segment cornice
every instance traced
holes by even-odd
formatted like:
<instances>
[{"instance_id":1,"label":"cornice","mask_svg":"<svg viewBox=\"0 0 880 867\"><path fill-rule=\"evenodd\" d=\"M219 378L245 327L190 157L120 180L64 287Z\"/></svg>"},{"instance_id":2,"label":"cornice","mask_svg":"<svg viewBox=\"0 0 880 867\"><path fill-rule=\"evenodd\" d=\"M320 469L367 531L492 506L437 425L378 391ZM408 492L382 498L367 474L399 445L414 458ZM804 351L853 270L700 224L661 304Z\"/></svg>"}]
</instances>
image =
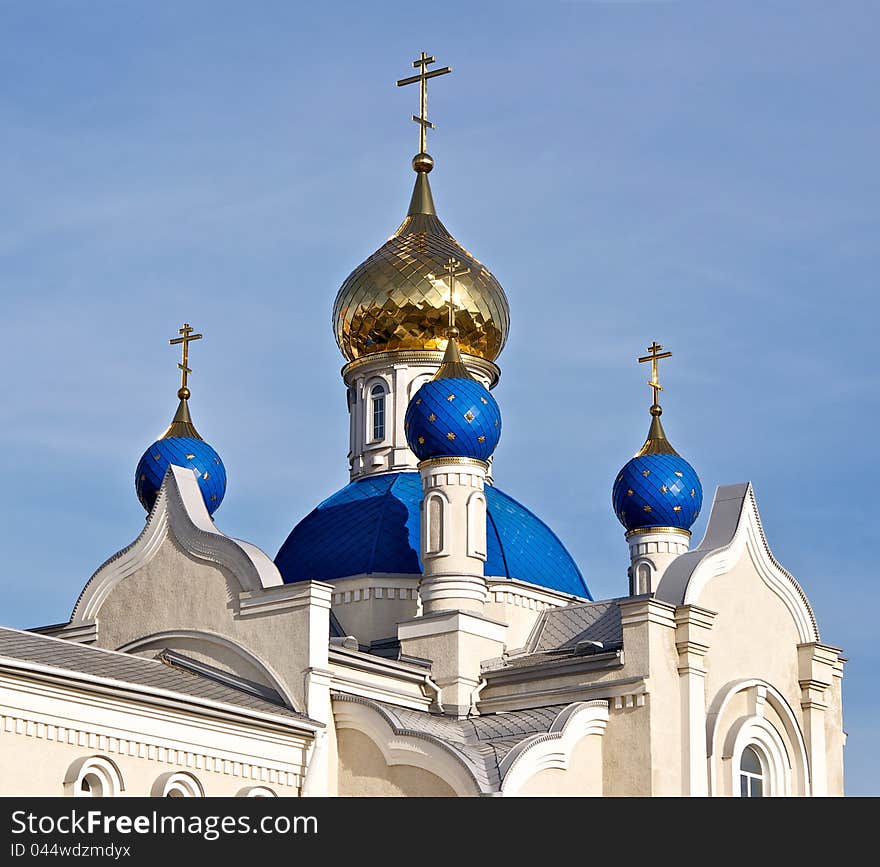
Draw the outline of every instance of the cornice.
<instances>
[{"instance_id":1,"label":"cornice","mask_svg":"<svg viewBox=\"0 0 880 867\"><path fill-rule=\"evenodd\" d=\"M438 369L445 353L441 350L400 350L374 353L352 361L342 367L341 374L346 385L350 386L358 374L365 373L384 368L399 366L403 367L420 366ZM467 367L482 373L490 380L490 389L497 384L500 378L500 368L490 360L462 353L462 359Z\"/></svg>"}]
</instances>

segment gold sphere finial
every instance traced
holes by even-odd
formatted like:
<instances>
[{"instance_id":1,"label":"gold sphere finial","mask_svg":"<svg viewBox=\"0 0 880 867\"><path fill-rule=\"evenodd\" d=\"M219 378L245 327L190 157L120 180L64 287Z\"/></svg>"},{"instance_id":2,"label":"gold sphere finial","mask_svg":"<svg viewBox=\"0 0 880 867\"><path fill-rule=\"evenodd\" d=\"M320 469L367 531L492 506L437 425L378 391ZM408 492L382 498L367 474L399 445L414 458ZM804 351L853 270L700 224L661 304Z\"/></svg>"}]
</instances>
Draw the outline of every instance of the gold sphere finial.
<instances>
[{"instance_id":1,"label":"gold sphere finial","mask_svg":"<svg viewBox=\"0 0 880 867\"><path fill-rule=\"evenodd\" d=\"M414 171L418 173L428 173L434 168L434 160L427 152L421 152L413 157L412 164Z\"/></svg>"},{"instance_id":2,"label":"gold sphere finial","mask_svg":"<svg viewBox=\"0 0 880 867\"><path fill-rule=\"evenodd\" d=\"M191 395L190 389L187 387L181 387L178 391L178 395L179 399L184 400L188 400Z\"/></svg>"},{"instance_id":3,"label":"gold sphere finial","mask_svg":"<svg viewBox=\"0 0 880 867\"><path fill-rule=\"evenodd\" d=\"M658 417L662 415L662 409L660 405L654 402L650 408L650 414L654 417Z\"/></svg>"}]
</instances>

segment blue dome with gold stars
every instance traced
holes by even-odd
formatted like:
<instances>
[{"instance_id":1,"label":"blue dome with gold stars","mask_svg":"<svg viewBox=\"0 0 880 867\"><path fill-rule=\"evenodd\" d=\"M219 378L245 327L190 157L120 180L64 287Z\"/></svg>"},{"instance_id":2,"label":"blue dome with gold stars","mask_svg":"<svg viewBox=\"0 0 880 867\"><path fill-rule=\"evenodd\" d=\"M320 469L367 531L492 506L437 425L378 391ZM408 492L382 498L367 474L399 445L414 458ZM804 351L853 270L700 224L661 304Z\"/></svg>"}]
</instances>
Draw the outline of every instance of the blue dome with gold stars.
<instances>
[{"instance_id":1,"label":"blue dome with gold stars","mask_svg":"<svg viewBox=\"0 0 880 867\"><path fill-rule=\"evenodd\" d=\"M694 468L675 451L667 439L660 420L660 407L655 404L651 409L653 417L648 437L643 447L619 472L614 483L612 497L615 514L627 531L658 527L689 530L699 514L702 504L702 486Z\"/></svg>"},{"instance_id":2,"label":"blue dome with gold stars","mask_svg":"<svg viewBox=\"0 0 880 867\"><path fill-rule=\"evenodd\" d=\"M210 445L199 438L173 436L160 439L151 445L141 457L136 470L135 481L138 498L147 511L151 511L168 468L171 464L192 470L197 479L208 513L213 514L222 501L226 491L226 470L218 454Z\"/></svg>"},{"instance_id":3,"label":"blue dome with gold stars","mask_svg":"<svg viewBox=\"0 0 880 867\"><path fill-rule=\"evenodd\" d=\"M138 497L147 512L151 512L168 469L172 465L191 470L196 478L208 513L212 515L222 502L226 489L227 480L225 467L216 451L201 438L194 426L189 412L188 403L191 393L187 385L187 377L192 372L188 365L189 343L203 338L202 334L194 334L194 329L189 323L185 323L178 331L179 337L170 340L169 345L181 345L182 359L178 366L181 372L181 386L178 391L179 405L170 425L163 435L145 451L138 463L135 475L135 486Z\"/></svg>"},{"instance_id":4,"label":"blue dome with gold stars","mask_svg":"<svg viewBox=\"0 0 880 867\"><path fill-rule=\"evenodd\" d=\"M147 511L151 511L169 466L173 464L191 470L197 479L208 513L213 514L222 501L226 491L227 478L225 467L218 453L200 437L193 424L188 409L189 389L183 388L179 391L180 405L167 431L145 451L137 465L135 476L135 486L139 500Z\"/></svg>"},{"instance_id":5,"label":"blue dome with gold stars","mask_svg":"<svg viewBox=\"0 0 880 867\"><path fill-rule=\"evenodd\" d=\"M423 384L410 401L405 417L405 431L409 447L420 460L444 457L463 457L486 461L493 453L501 436L501 417L498 405L488 389L470 375L461 359L455 338L451 336L441 365L435 378Z\"/></svg>"}]
</instances>

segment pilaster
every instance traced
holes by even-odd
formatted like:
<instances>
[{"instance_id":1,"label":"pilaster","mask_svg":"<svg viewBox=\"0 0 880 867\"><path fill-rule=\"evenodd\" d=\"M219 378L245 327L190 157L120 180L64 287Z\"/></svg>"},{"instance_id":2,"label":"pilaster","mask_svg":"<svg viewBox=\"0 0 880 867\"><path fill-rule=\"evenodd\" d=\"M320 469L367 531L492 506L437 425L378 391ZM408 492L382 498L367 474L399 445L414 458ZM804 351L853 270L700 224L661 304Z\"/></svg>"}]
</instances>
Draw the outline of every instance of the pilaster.
<instances>
[{"instance_id":1,"label":"pilaster","mask_svg":"<svg viewBox=\"0 0 880 867\"><path fill-rule=\"evenodd\" d=\"M704 661L710 645L710 631L717 613L692 605L678 607L675 612L676 638L680 684L682 730L682 752L684 793L693 796L708 796L708 778L706 722L705 668Z\"/></svg>"},{"instance_id":2,"label":"pilaster","mask_svg":"<svg viewBox=\"0 0 880 867\"><path fill-rule=\"evenodd\" d=\"M833 682L839 659L839 649L814 642L798 645L798 677L801 690L801 705L803 716L803 727L810 763L811 792L814 797L828 795L828 773L826 752L825 719L828 703L825 692Z\"/></svg>"}]
</instances>

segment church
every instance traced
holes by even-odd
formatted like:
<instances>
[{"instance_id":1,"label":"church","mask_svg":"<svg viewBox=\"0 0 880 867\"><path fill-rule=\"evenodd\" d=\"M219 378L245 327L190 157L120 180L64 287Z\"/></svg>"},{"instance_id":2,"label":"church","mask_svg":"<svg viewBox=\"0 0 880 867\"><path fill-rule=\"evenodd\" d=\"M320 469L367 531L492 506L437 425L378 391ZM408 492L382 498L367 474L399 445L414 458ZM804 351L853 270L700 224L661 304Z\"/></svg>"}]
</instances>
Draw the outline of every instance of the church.
<instances>
[{"instance_id":1,"label":"church","mask_svg":"<svg viewBox=\"0 0 880 867\"><path fill-rule=\"evenodd\" d=\"M811 605L796 578L775 559L763 530L753 484L735 481L714 491L704 538L692 546L691 528L704 506L699 473L674 447L662 420L660 364L672 355L654 340L637 362L649 365L652 394L644 437L630 431L635 454L608 477L609 519L623 525L619 596L596 600L563 541L530 509L503 491L505 469L492 461L502 433L503 408L493 394L511 321L507 297L492 272L448 233L436 210L430 180L428 81L451 71L423 52L399 86L418 84L420 148L412 163L415 184L405 218L389 240L349 273L331 311L349 417L349 482L296 523L274 557L214 522L228 488L223 458L199 432L190 409L190 353L202 335L186 322L171 343L181 350L178 404L166 432L145 450L134 472L134 491L146 513L144 529L86 579L68 622L25 631L0 627L0 794L80 797L519 796L818 796L843 794L842 650L822 641Z\"/></svg>"}]
</instances>

